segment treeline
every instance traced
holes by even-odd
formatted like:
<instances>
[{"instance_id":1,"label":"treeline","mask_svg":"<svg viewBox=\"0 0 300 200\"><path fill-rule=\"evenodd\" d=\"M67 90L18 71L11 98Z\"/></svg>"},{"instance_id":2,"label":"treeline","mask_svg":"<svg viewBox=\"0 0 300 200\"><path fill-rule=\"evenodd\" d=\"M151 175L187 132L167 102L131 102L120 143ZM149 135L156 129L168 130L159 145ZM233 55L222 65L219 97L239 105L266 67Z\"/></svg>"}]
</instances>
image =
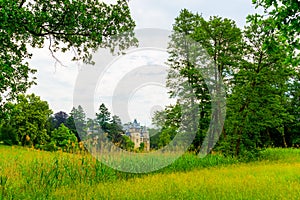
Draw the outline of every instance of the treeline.
<instances>
[{"instance_id":1,"label":"treeline","mask_svg":"<svg viewBox=\"0 0 300 200\"><path fill-rule=\"evenodd\" d=\"M41 100L38 96L33 94L29 95L19 95L15 103L10 102L5 105L5 117L1 118L0 129L0 141L7 145L20 145L51 151L62 150L68 152L85 151L85 143L88 138L92 139L96 136L105 133L111 142L127 150L133 150L135 144L123 133L121 119L117 116L111 116L104 104L101 104L95 119L86 118L86 114L81 106L74 107L69 114L62 111L53 114L53 112L46 101Z\"/></svg>"},{"instance_id":2,"label":"treeline","mask_svg":"<svg viewBox=\"0 0 300 200\"><path fill-rule=\"evenodd\" d=\"M255 14L247 17L247 25L242 29L238 28L233 20L214 16L206 20L200 15L184 9L175 20L168 50L169 54L168 66L170 68L166 84L169 89L170 97L179 99L178 104L167 107L164 111L156 114L154 121L160 130L152 129L151 148L160 148L168 144L180 130L182 119L192 122L191 130L196 130L196 136L189 150L198 152L204 145L208 153L214 150L230 156L253 155L261 149L268 147L298 147L300 143L300 78L299 74L300 26L299 1L253 0L254 5L264 8L264 15ZM122 50L137 43L132 33L125 41L122 37L119 42L112 40L110 36L135 28L125 0L118 5L91 10L90 18L81 17L79 23L69 25L79 28L91 34L69 33L69 26L54 26L52 32L43 29L53 17L52 10L47 11L48 17L41 17L39 24L33 19L37 16L45 16L44 11L34 9L24 10L24 4L8 0L1 8L4 14L0 26L0 38L4 46L0 48L0 116L1 140L7 144L18 144L51 150L80 148L80 139L100 133L99 128L104 131L112 142L125 149L132 149L132 145L122 132L120 120L116 117L112 117L105 106L100 107L96 119L87 119L81 107L74 108L68 116L65 112L53 114L47 103L34 95L17 95L24 93L36 81L30 78L36 70L30 69L27 63L23 61L31 57L25 45L29 42L31 47L42 47L45 39L54 38L57 42L49 49L65 51L74 47L81 54L75 60L92 61L88 50L100 46L116 49L114 43ZM92 20L97 18L99 11L108 19L100 22ZM112 19L106 10L115 9L119 12L111 12L116 23L111 23ZM22 29L24 23L19 23L24 19L29 23L28 30ZM67 43L68 48L59 48L59 42ZM190 119L184 117L183 109L188 113L190 108ZM36 4L46 7L50 3L45 1ZM69 2L67 7L72 4L73 8L77 8L77 3ZM103 38L99 30L108 30ZM222 100L223 96L226 101L226 106ZM197 106L197 112L191 112ZM205 141L208 132L210 137ZM210 68L206 68L208 60ZM211 119L215 123L210 126ZM86 6L92 6L87 1ZM56 8L61 11L60 5Z\"/></svg>"},{"instance_id":3,"label":"treeline","mask_svg":"<svg viewBox=\"0 0 300 200\"><path fill-rule=\"evenodd\" d=\"M92 52L99 47L108 48L114 51L117 49L121 51L137 44L132 33L126 35L126 41L124 38L112 37L127 32L132 32L136 24L131 17L127 0L119 0L117 4L108 4L96 1L36 1L32 2L24 0L20 1L0 0L0 54L0 121L2 138L7 143L19 143L23 145L34 145L32 146L51 144L58 146L62 146L66 144L74 146L76 132L74 127L66 125L60 126L52 130L51 125L48 121L51 111L46 103L33 95L28 97L18 94L25 94L28 88L37 83L35 75L37 70L32 68L28 62L32 57L32 48L44 48L48 41L48 47L50 54L58 63L62 64L56 57L57 52L65 53L69 51L74 53L73 61L82 61L90 64L94 63L92 59ZM67 139L62 139L61 134L70 136L63 136ZM57 138L58 142L52 138Z\"/></svg>"},{"instance_id":4,"label":"treeline","mask_svg":"<svg viewBox=\"0 0 300 200\"><path fill-rule=\"evenodd\" d=\"M176 98L182 102L190 101L192 105L198 106L197 117L197 133L190 150L199 152L202 146L206 145L207 151L215 150L231 156L251 155L266 147L299 147L300 143L300 95L299 56L297 52L297 43L289 41L290 32L281 32L271 15L267 17L256 14L247 17L247 25L242 29L238 28L233 20L219 17L211 17L207 20L197 13L193 13L184 9L175 20L168 50L169 54L168 64L170 68L167 80L167 85L171 98ZM155 115L154 121L161 130L158 135L154 137L156 148L163 146L170 142L175 136L180 127L183 104L171 105ZM222 121L224 110L221 99L212 101L211 95L215 95L220 92L220 97L226 99L226 121ZM211 134L210 138L203 144L206 134ZM220 124L214 124L209 128L211 120ZM204 74L210 70L214 71L208 76ZM222 130L217 130L223 122L224 126ZM209 65L204 61L212 61Z\"/></svg>"}]
</instances>

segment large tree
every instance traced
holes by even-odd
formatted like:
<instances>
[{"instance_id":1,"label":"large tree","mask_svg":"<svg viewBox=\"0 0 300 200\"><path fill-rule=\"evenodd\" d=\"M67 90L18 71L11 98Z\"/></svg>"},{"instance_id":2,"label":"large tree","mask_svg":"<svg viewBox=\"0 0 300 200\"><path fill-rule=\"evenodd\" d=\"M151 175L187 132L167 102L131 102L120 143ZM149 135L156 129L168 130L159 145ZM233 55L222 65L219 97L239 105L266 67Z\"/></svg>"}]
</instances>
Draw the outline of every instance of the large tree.
<instances>
[{"instance_id":1,"label":"large tree","mask_svg":"<svg viewBox=\"0 0 300 200\"><path fill-rule=\"evenodd\" d=\"M226 142L232 147L226 146L227 153L232 153L236 155L250 151L254 152L259 148L272 145L275 137L279 138L281 146L286 146L285 135L283 129L285 124L292 120L292 116L288 113L286 108L287 100L286 94L288 90L287 84L294 71L291 67L290 63L286 62L286 58L290 53L286 43L282 43L278 34L268 29L268 21L262 21L258 15L249 16L250 22L244 31L243 61L234 75L234 86L227 105L228 111L226 127L227 135Z\"/></svg>"},{"instance_id":2,"label":"large tree","mask_svg":"<svg viewBox=\"0 0 300 200\"><path fill-rule=\"evenodd\" d=\"M294 120L289 122L290 123L286 123L284 129L284 133L286 137L288 146L300 146L300 95L300 74L297 74L297 75L293 77L293 81L290 82L289 87L289 92L285 95L287 95L289 102L288 100L287 108L288 112L293 116Z\"/></svg>"},{"instance_id":3,"label":"large tree","mask_svg":"<svg viewBox=\"0 0 300 200\"><path fill-rule=\"evenodd\" d=\"M180 107L187 107L194 108L198 106L198 104L202 104L202 108L207 112L207 102L209 105L209 92L204 82L204 78L200 72L199 66L196 66L196 61L200 56L202 49L198 47L200 43L196 43L194 36L196 30L200 25L203 19L200 15L192 13L186 9L183 9L175 20L175 22L168 49L169 56L167 65L170 67L168 74L166 86L168 87L171 98L177 98L178 100L177 105L166 108L163 112L165 113L156 113L157 115L155 120L157 125L159 119L165 123L160 127L162 128L160 138L159 146L165 146L169 141L173 139L181 125L181 118L188 112L184 112ZM191 128L194 131L198 129L197 124L196 117L199 113L193 112L188 116L192 119ZM184 104L189 104L189 106L184 106ZM199 146L199 140L196 145ZM200 133L200 137L202 137L202 133ZM196 136L199 137L199 132ZM199 120L202 121L203 117ZM162 117L165 119L160 119Z\"/></svg>"},{"instance_id":4,"label":"large tree","mask_svg":"<svg viewBox=\"0 0 300 200\"><path fill-rule=\"evenodd\" d=\"M52 112L49 108L48 102L42 100L37 96L32 94L27 96L23 95L19 95L17 98L17 103L14 104L10 103L10 111L8 119L6 123L10 124L13 129L14 129L18 136L18 141L20 141L22 145L28 145L45 144L49 137L47 133L47 127L48 119Z\"/></svg>"},{"instance_id":5,"label":"large tree","mask_svg":"<svg viewBox=\"0 0 300 200\"><path fill-rule=\"evenodd\" d=\"M0 94L0 108L2 108L4 103L8 100L15 98L17 94L25 92L27 88L35 82L31 75L36 71L31 69L25 59L32 58L28 47L39 48L47 45L53 57L58 61L54 53L58 51L65 52L70 50L74 52L74 60L82 60L85 62L91 62L91 52L99 47L107 47L114 51L116 49L121 50L128 47L131 43L135 41L131 32L135 25L130 15L130 12L126 0L118 0L117 4L113 5L104 3L100 1L82 0L6 0L0 1ZM127 32L121 37L114 37L112 36Z\"/></svg>"},{"instance_id":6,"label":"large tree","mask_svg":"<svg viewBox=\"0 0 300 200\"><path fill-rule=\"evenodd\" d=\"M212 60L213 64L211 68L213 69L213 73L208 74L213 77L208 81L210 92L212 99L211 103L212 107L211 120L213 123L208 132L209 136L207 142L207 152L211 151L213 147L218 140L221 133L225 137L225 133L221 126L224 124L225 110L225 97L229 96L231 92L233 75L238 68L242 56L241 52L242 36L242 32L236 25L235 21L225 18L213 16L208 21L202 20L201 26L197 27L194 38L205 49ZM207 118L204 123L208 123ZM208 67L207 70L211 70Z\"/></svg>"},{"instance_id":7,"label":"large tree","mask_svg":"<svg viewBox=\"0 0 300 200\"><path fill-rule=\"evenodd\" d=\"M229 88L232 75L238 64L241 57L240 50L242 36L241 31L236 25L234 21L227 19L223 19L219 17L212 17L207 21L201 16L184 9L176 19L173 28L169 50L170 56L168 62L170 68L168 76L167 85L170 90L171 97L176 97L180 99L190 99L192 107L197 104L199 112L199 121L193 126L198 126L198 133L193 145L199 148L208 130L210 118L214 121L215 126L210 127L210 137L206 145L208 152L216 141L217 133L223 132L220 128L223 118L222 106L224 103L219 97L225 96L223 85L223 79ZM212 102L210 95L214 95L215 102ZM190 118L195 119L196 112ZM215 105L213 111L211 105Z\"/></svg>"}]
</instances>

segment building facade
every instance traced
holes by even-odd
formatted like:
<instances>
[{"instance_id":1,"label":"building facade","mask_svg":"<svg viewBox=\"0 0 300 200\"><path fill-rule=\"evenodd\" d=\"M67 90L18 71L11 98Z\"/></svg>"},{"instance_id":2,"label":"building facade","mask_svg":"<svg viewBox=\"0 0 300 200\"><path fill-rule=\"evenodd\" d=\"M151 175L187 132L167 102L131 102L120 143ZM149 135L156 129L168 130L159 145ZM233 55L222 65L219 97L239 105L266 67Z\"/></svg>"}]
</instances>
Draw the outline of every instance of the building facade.
<instances>
[{"instance_id":1,"label":"building facade","mask_svg":"<svg viewBox=\"0 0 300 200\"><path fill-rule=\"evenodd\" d=\"M149 134L147 130L146 126L141 126L140 123L138 123L136 119L131 123L125 124L123 127L125 131L125 133L135 145L134 148L135 149L141 148L140 147L143 142L144 146L144 150L146 151L150 151L150 139Z\"/></svg>"}]
</instances>

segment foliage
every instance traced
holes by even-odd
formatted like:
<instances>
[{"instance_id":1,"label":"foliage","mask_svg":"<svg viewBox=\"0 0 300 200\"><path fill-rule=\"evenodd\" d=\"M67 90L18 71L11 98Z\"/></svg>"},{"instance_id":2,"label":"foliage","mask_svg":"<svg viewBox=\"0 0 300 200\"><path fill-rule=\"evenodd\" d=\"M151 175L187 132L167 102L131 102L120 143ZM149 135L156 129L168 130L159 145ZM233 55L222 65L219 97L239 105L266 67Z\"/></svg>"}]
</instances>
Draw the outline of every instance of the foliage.
<instances>
[{"instance_id":1,"label":"foliage","mask_svg":"<svg viewBox=\"0 0 300 200\"><path fill-rule=\"evenodd\" d=\"M19 140L18 135L16 131L11 125L7 124L2 124L4 125L0 126L0 141L2 141L5 143L3 144L10 145L17 145L19 144Z\"/></svg>"},{"instance_id":2,"label":"foliage","mask_svg":"<svg viewBox=\"0 0 300 200\"><path fill-rule=\"evenodd\" d=\"M252 1L256 6L257 7L263 7L266 13L268 13L269 21L270 23L268 28L275 30L277 29L282 33L280 34L291 43L295 48L299 50L300 48L300 40L299 36L300 30L300 2L297 0L252 0Z\"/></svg>"},{"instance_id":3,"label":"foliage","mask_svg":"<svg viewBox=\"0 0 300 200\"><path fill-rule=\"evenodd\" d=\"M300 146L300 132L299 134L300 126L300 85L299 74L295 76L294 76L292 81L288 85L288 90L289 92L285 95L289 98L286 104L286 108L289 114L293 116L293 120L289 122L286 123L283 130L285 134L286 138L286 142L288 146Z\"/></svg>"},{"instance_id":4,"label":"foliage","mask_svg":"<svg viewBox=\"0 0 300 200\"><path fill-rule=\"evenodd\" d=\"M238 28L233 20L215 16L205 19L200 15L183 9L175 20L168 49L169 57L167 64L169 68L166 85L169 90L170 98L177 98L177 104L166 107L164 111L157 112L153 120L157 129L151 129L151 148L160 148L166 146L182 129L183 120L192 122L190 129L196 132L196 136L189 150L197 152L204 147L207 152L211 151L221 132L221 138L214 150L227 156L236 156L244 159L258 156L261 149L268 147L292 147L300 145L299 79L299 31L299 2L294 0L252 0L255 5L264 7L266 15L255 14L247 16L247 25L243 31ZM16 1L1 0L0 5L0 73L0 126L0 140L9 145L16 144L42 146L49 150L68 149L74 148L82 140L107 136L112 143L131 152L135 144L123 133L121 119L117 116L112 116L104 104L101 104L95 119L87 119L82 107L73 108L69 115L61 111L50 117L51 111L47 103L34 95L22 95L34 82L34 77L30 77L36 70L31 70L25 60L31 58L29 47L41 48L48 45L51 54L56 61L55 52L75 51L74 60L81 60L92 64L91 52L100 47L108 47L114 53L137 43L132 32L134 26L126 0L119 0L115 6L96 1L71 1L67 0L57 1L28 1L24 0ZM223 93L227 100L227 118L224 128L220 126L223 122L221 97ZM215 98L210 97L216 94L222 94ZM123 37L118 34L126 32ZM210 138L205 140L208 133ZM140 150L144 148L142 142ZM208 64L209 59L213 62Z\"/></svg>"},{"instance_id":5,"label":"foliage","mask_svg":"<svg viewBox=\"0 0 300 200\"><path fill-rule=\"evenodd\" d=\"M238 72L234 74L232 93L228 98L227 111L228 114L225 129L227 133L224 139L228 146L223 149L228 154L234 152L235 155L239 155L243 151L256 151L260 148L274 145L274 138L279 137L282 142L276 146L286 146L284 132L280 131L285 124L291 122L294 118L286 111L286 104L289 98L285 95L288 91L287 84L294 71L291 67L290 63L285 62L288 55L289 50L285 44L280 41L278 34L269 31L265 28L264 24L258 23L259 16L255 15L250 23L244 30L244 36L243 59ZM276 135L276 130L280 132Z\"/></svg>"},{"instance_id":6,"label":"foliage","mask_svg":"<svg viewBox=\"0 0 300 200\"><path fill-rule=\"evenodd\" d=\"M52 127L54 127L56 129L62 124L66 125L67 120L69 116L68 115L68 114L63 111L61 111L56 113L55 113L53 117L51 115L52 121L52 125L53 123Z\"/></svg>"},{"instance_id":7,"label":"foliage","mask_svg":"<svg viewBox=\"0 0 300 200\"><path fill-rule=\"evenodd\" d=\"M109 132L109 123L111 119L111 115L110 113L104 104L103 102L99 107L99 113L96 113L97 119L97 121L103 131L107 133Z\"/></svg>"},{"instance_id":8,"label":"foliage","mask_svg":"<svg viewBox=\"0 0 300 200\"><path fill-rule=\"evenodd\" d=\"M9 119L4 123L10 124L12 129L14 129L18 136L18 141L20 141L22 145L28 145L45 144L49 138L49 136L47 133L47 125L49 116L53 112L49 108L49 106L47 102L40 99L41 98L32 94L27 96L23 95L19 95L17 98L17 102L14 104L11 103L11 109L9 112Z\"/></svg>"},{"instance_id":9,"label":"foliage","mask_svg":"<svg viewBox=\"0 0 300 200\"><path fill-rule=\"evenodd\" d=\"M47 46L53 58L58 62L61 62L55 57L55 52L59 51L63 52L70 51L74 52L74 56L73 60L82 60L85 62L92 63L91 52L100 47L105 47L109 48L113 51L122 50L136 43L132 31L135 25L130 15L130 11L126 0L118 0L117 4L107 4L100 1L80 0L71 1L69 0L56 1L40 0L36 1L22 0L17 1L3 0L0 3L0 41L1 45L0 50L0 108L3 109L4 103L8 100L14 99L20 93L22 93L34 83L34 79L30 76L36 71L31 69L25 59L30 59L32 55L29 51L29 47L40 48ZM124 33L123 37L112 37Z\"/></svg>"},{"instance_id":10,"label":"foliage","mask_svg":"<svg viewBox=\"0 0 300 200\"><path fill-rule=\"evenodd\" d=\"M296 34L295 31L281 32L274 24L270 18L254 14L247 17L248 23L243 31L238 28L234 21L224 18L212 16L206 21L202 16L183 9L175 20L168 50L170 56L167 64L170 68L166 84L171 98L177 97L179 100L190 101L199 107L198 113L190 118L195 119L197 114L200 118L197 127L198 131L190 150L197 151L201 148L205 148L209 152L216 141L216 133L222 133L219 141L215 149L229 156L256 157L260 149L273 146L280 147L286 147L299 144L299 113L298 109L299 91L298 85L299 81L295 42L292 46L287 40L288 34ZM173 109L173 113L166 107L165 111L157 113L153 120L156 125L161 128L159 136L159 147L164 146L170 142L178 129L174 122L179 121L183 111ZM222 104L220 100L213 102L210 96L216 94L222 94L224 92L227 99L226 111L227 115L223 130L216 122L222 124ZM203 60L211 59L214 64L210 66L214 72L209 74L209 64L202 65ZM291 26L298 26L294 19L292 14L288 20ZM207 143L203 143L206 134L210 134ZM209 78L205 78L204 73L208 73ZM259 1L267 3L276 1ZM298 7L292 11L298 12ZM294 2L288 2L295 6Z\"/></svg>"},{"instance_id":11,"label":"foliage","mask_svg":"<svg viewBox=\"0 0 300 200\"><path fill-rule=\"evenodd\" d=\"M175 20L173 27L173 32L168 50L169 54L168 64L170 68L167 80L167 84L171 98L176 97L183 102L190 101L191 110L198 106L197 113L191 111L191 119L193 122L193 130L196 130L196 137L190 149L193 150L199 149L203 141L208 130L211 130L206 151L210 151L215 142L216 134L222 132L219 127L218 123L222 124L223 116L221 110L223 109L220 102L212 102L210 95L217 94L216 99L220 99L219 96L223 96L223 86L222 82L224 81L227 87L229 93L232 76L238 65L241 55L240 51L242 39L241 29L237 28L235 22L231 20L218 17L211 17L207 22L203 17L198 14L194 14L184 8ZM177 133L173 127L168 130L166 128L161 136L161 146L167 143L175 136L169 137L168 135ZM209 122L212 118L217 123L209 129ZM181 118L176 118L174 114L173 120L178 120ZM207 64L209 60L213 60L211 64ZM212 104L217 105L212 110ZM176 114L180 116L179 112L174 110ZM156 113L160 116L164 116L162 113ZM165 115L170 113L166 109ZM197 117L200 121L196 121ZM175 106L180 107L180 105Z\"/></svg>"},{"instance_id":12,"label":"foliage","mask_svg":"<svg viewBox=\"0 0 300 200\"><path fill-rule=\"evenodd\" d=\"M145 148L145 143L142 142L141 144L140 142L139 151L143 152Z\"/></svg>"},{"instance_id":13,"label":"foliage","mask_svg":"<svg viewBox=\"0 0 300 200\"><path fill-rule=\"evenodd\" d=\"M77 108L73 107L69 116L67 120L66 121L66 125L76 136L79 142L85 139L86 135L86 115L82 107L79 105Z\"/></svg>"},{"instance_id":14,"label":"foliage","mask_svg":"<svg viewBox=\"0 0 300 200\"><path fill-rule=\"evenodd\" d=\"M119 117L115 115L111 118L111 114L106 107L104 103L102 103L99 108L99 113L96 114L97 117L96 120L104 133L107 133L107 137L115 144L119 146L122 141L123 138L122 135L124 132L122 129L122 125L121 121ZM126 140L122 142L125 143L123 142L128 141Z\"/></svg>"},{"instance_id":15,"label":"foliage","mask_svg":"<svg viewBox=\"0 0 300 200\"><path fill-rule=\"evenodd\" d=\"M70 129L70 131L72 131L76 136L79 142L80 140L81 142L80 136L78 134L74 120L73 114L71 111L71 113L67 119L64 125ZM73 107L72 111L74 109Z\"/></svg>"},{"instance_id":16,"label":"foliage","mask_svg":"<svg viewBox=\"0 0 300 200\"><path fill-rule=\"evenodd\" d=\"M155 124L159 129L160 130L155 130L155 133L159 139L158 138L157 147L161 148L165 146L175 137L181 122L181 109L179 105L178 104L174 106L170 106L166 107L164 111L157 111L153 119L153 124ZM150 144L152 144L152 140L150 140Z\"/></svg>"},{"instance_id":17,"label":"foliage","mask_svg":"<svg viewBox=\"0 0 300 200\"><path fill-rule=\"evenodd\" d=\"M128 136L124 135L122 135L122 137L120 147L125 150L129 151L133 151L134 149L134 142L132 142Z\"/></svg>"},{"instance_id":18,"label":"foliage","mask_svg":"<svg viewBox=\"0 0 300 200\"><path fill-rule=\"evenodd\" d=\"M159 140L160 134L160 129L156 127L154 128L148 128L149 135L150 139L150 149L158 149Z\"/></svg>"},{"instance_id":19,"label":"foliage","mask_svg":"<svg viewBox=\"0 0 300 200\"><path fill-rule=\"evenodd\" d=\"M167 65L170 67L168 74L166 85L168 87L171 98L177 98L177 104L172 108L165 108L165 114L159 113L156 114L166 117L165 124L162 128L162 135L160 135L160 146L165 146L169 141L173 139L177 131L180 128L181 118L183 114L188 112L191 123L190 127L197 132L197 137L202 137L196 129L200 128L196 126L205 120L208 115L210 104L209 92L204 79L201 73L200 68L197 62L202 62L206 55L203 51L200 44L195 41L195 34L197 27L199 27L204 20L200 15L192 13L185 9L183 9L175 20L175 24L173 26L173 31L168 49L169 56ZM197 118L200 118L200 123L197 123ZM201 126L203 130L208 127ZM197 107L201 109L194 109Z\"/></svg>"},{"instance_id":20,"label":"foliage","mask_svg":"<svg viewBox=\"0 0 300 200\"><path fill-rule=\"evenodd\" d=\"M62 123L59 128L54 130L51 135L51 141L55 142L55 146L60 147L60 148L65 150L69 152L70 150L71 149L77 147L78 145L76 136L65 126Z\"/></svg>"},{"instance_id":21,"label":"foliage","mask_svg":"<svg viewBox=\"0 0 300 200\"><path fill-rule=\"evenodd\" d=\"M199 149L200 145L209 153L217 141L220 134L225 135L224 131L221 127L224 122L225 108L222 107L227 105L226 104L223 99L229 96L231 92L233 75L238 68L242 56L241 52L242 46L242 33L234 21L229 19L213 16L207 22L202 18L200 25L196 27L193 36L198 43L204 48L208 55L207 59L211 59L214 65L210 66L204 66L203 73L208 73L209 78L207 78L206 83L209 90L209 95L207 89L204 94L203 92L197 96L200 102L199 107L200 117L198 134L194 143L195 149ZM205 136L208 136L207 144L202 144L203 140ZM207 95L214 96L214 99L210 99ZM214 72L209 72L211 70ZM213 122L213 124L209 123Z\"/></svg>"},{"instance_id":22,"label":"foliage","mask_svg":"<svg viewBox=\"0 0 300 200\"><path fill-rule=\"evenodd\" d=\"M121 139L122 141L122 136L124 133L121 120L119 117L119 116L114 115L112 118L110 123L109 126L108 138L114 143L120 143Z\"/></svg>"}]
</instances>

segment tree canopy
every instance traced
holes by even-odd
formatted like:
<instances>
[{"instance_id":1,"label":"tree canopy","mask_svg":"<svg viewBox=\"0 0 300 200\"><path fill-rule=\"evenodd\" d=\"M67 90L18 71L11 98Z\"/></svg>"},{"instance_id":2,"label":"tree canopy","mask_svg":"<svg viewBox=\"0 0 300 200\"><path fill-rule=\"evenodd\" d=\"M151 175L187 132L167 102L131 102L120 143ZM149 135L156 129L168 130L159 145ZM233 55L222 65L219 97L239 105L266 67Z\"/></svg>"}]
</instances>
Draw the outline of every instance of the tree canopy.
<instances>
[{"instance_id":1,"label":"tree canopy","mask_svg":"<svg viewBox=\"0 0 300 200\"><path fill-rule=\"evenodd\" d=\"M299 41L300 25L300 2L297 0L252 0L252 1L257 7L262 6L271 18L269 21L273 26L273 28L277 28L278 29L282 32L284 36L288 38L293 45L298 49L300 49Z\"/></svg>"},{"instance_id":2,"label":"tree canopy","mask_svg":"<svg viewBox=\"0 0 300 200\"><path fill-rule=\"evenodd\" d=\"M118 0L117 4L107 4L100 1L82 0L33 0L18 0L14 1L8 0L2 0L0 3L0 60L0 103L1 109L6 101L15 98L17 94L25 92L34 82L32 75L35 72L24 59L31 59L30 47L39 48L47 46L53 57L58 61L54 53L58 51L64 52L71 51L75 54L73 60L82 60L88 63L92 63L91 56L92 51L100 47L106 47L112 50L122 50L135 42L132 31L135 26L135 24L130 15L130 11L126 0ZM124 37L112 37L124 33Z\"/></svg>"},{"instance_id":3,"label":"tree canopy","mask_svg":"<svg viewBox=\"0 0 300 200\"><path fill-rule=\"evenodd\" d=\"M23 95L19 95L17 98L17 103L13 104L9 102L10 110L8 120L6 120L5 125L9 124L10 126L17 135L18 141L23 145L28 145L45 144L49 137L47 130L47 125L48 119L52 113L47 102L40 99L41 98L32 94L27 96ZM4 134L12 134L11 132L7 132Z\"/></svg>"},{"instance_id":4,"label":"tree canopy","mask_svg":"<svg viewBox=\"0 0 300 200\"><path fill-rule=\"evenodd\" d=\"M294 31L285 32L272 24L270 16L266 17L256 14L248 16L247 26L242 30L235 26L235 22L229 19L213 16L206 20L200 15L183 9L175 20L168 50L169 54L168 64L170 68L166 84L170 92L170 98L174 97L191 99L199 108L199 119L197 135L190 149L196 150L207 146L209 152L214 145L215 135L208 132L211 128L210 121L215 119L221 121L220 108L212 110L213 101L209 97L215 92L221 92L220 88L222 80L226 89L226 118L225 125L221 131L221 137L214 149L221 151L226 155L240 156L249 153L256 153L260 148L275 146L286 147L298 144L299 140L299 113L298 103L299 97L299 77L295 51L297 47L289 38ZM158 144L165 145L170 142L178 128L169 122L179 121L180 110L176 110L174 106L171 110L167 108L163 111L156 114L153 120L161 127ZM195 61L202 55L200 49L196 47L195 42L208 53L207 59L212 59L214 71L220 73L213 76L213 83L208 90L206 81L203 77L201 66ZM202 143L206 134L210 135L207 144ZM290 21L291 25L297 26Z\"/></svg>"}]
</instances>

